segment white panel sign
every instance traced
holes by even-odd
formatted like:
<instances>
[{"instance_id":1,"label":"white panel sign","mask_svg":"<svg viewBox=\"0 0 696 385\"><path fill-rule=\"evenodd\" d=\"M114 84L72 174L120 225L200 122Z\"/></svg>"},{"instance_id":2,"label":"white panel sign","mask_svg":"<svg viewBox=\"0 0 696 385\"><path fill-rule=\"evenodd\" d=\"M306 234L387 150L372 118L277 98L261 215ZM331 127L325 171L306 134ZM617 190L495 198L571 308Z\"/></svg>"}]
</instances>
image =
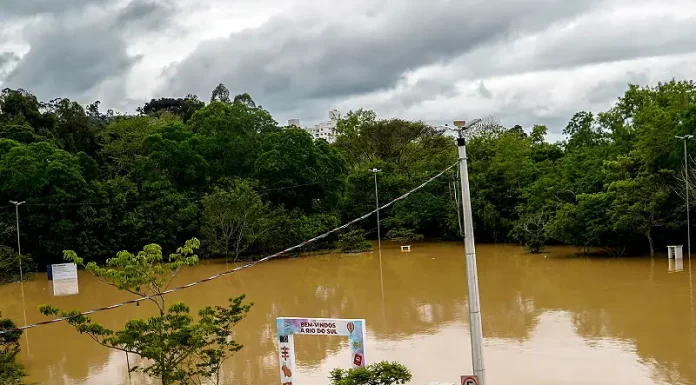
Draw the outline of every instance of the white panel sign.
<instances>
[{"instance_id":1,"label":"white panel sign","mask_svg":"<svg viewBox=\"0 0 696 385\"><path fill-rule=\"evenodd\" d=\"M80 294L79 293L78 279L64 279L62 280L56 280L52 281L53 293L54 296L64 296Z\"/></svg>"},{"instance_id":2,"label":"white panel sign","mask_svg":"<svg viewBox=\"0 0 696 385\"><path fill-rule=\"evenodd\" d=\"M53 281L62 280L66 280L77 279L77 268L75 263L64 263L62 264L55 264L51 265L52 267L52 277Z\"/></svg>"}]
</instances>

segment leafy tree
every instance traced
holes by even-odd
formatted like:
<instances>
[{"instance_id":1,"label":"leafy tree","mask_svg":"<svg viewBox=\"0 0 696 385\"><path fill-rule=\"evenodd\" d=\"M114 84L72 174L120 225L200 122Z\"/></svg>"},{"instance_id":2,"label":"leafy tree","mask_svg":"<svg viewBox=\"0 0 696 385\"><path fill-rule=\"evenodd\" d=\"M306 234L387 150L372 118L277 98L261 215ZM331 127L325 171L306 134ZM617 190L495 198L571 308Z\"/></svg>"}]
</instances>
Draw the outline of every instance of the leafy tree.
<instances>
[{"instance_id":1,"label":"leafy tree","mask_svg":"<svg viewBox=\"0 0 696 385\"><path fill-rule=\"evenodd\" d=\"M553 238L562 242L580 247L586 255L593 247L604 246L606 239L610 236L612 228L609 211L611 200L611 196L605 192L596 194L582 194L577 197L577 204L566 203L561 205L554 216L547 225L548 235Z\"/></svg>"},{"instance_id":2,"label":"leafy tree","mask_svg":"<svg viewBox=\"0 0 696 385\"><path fill-rule=\"evenodd\" d=\"M406 175L410 178L418 177L424 164L437 164L443 168L455 161L455 155L454 144L452 140L444 137L442 132L421 122L411 122L399 119L381 120L376 120L374 112L370 111L359 110L355 112L349 112L346 117L338 121L336 146L345 153L349 164L354 168L361 166L372 166L376 163L381 162L392 164L395 170Z\"/></svg>"},{"instance_id":3,"label":"leafy tree","mask_svg":"<svg viewBox=\"0 0 696 385\"><path fill-rule=\"evenodd\" d=\"M235 96L233 102L235 104L241 104L249 108L256 108L256 104L248 93L244 93Z\"/></svg>"},{"instance_id":4,"label":"leafy tree","mask_svg":"<svg viewBox=\"0 0 696 385\"><path fill-rule=\"evenodd\" d=\"M378 363L368 365L367 367L353 368L348 370L334 369L330 375L331 385L382 385L405 384L411 380L412 376L409 370L404 366L395 362L382 361Z\"/></svg>"},{"instance_id":5,"label":"leafy tree","mask_svg":"<svg viewBox=\"0 0 696 385\"><path fill-rule=\"evenodd\" d=\"M52 120L44 115L40 112L41 104L35 96L25 90L21 89L13 90L5 87L0 94L0 122L20 124L27 124L36 129L52 129Z\"/></svg>"},{"instance_id":6,"label":"leafy tree","mask_svg":"<svg viewBox=\"0 0 696 385\"><path fill-rule=\"evenodd\" d=\"M269 217L272 219L273 229L265 233L255 246L255 251L259 253L264 253L275 252L300 243L306 240L317 236L340 225L339 217L335 214L325 213L307 214L298 209L289 211L281 207L274 209ZM307 245L301 250L305 251L323 249L333 249L336 238L332 236L327 236Z\"/></svg>"},{"instance_id":7,"label":"leafy tree","mask_svg":"<svg viewBox=\"0 0 696 385\"><path fill-rule=\"evenodd\" d=\"M24 280L32 272L36 270L36 266L33 261L31 255L18 255L12 248L5 246L0 246L0 283L16 282L20 280L19 267L21 262L23 276Z\"/></svg>"},{"instance_id":8,"label":"leafy tree","mask_svg":"<svg viewBox=\"0 0 696 385\"><path fill-rule=\"evenodd\" d=\"M539 212L529 213L524 215L516 222L512 232L512 237L525 244L531 253L537 253L542 250L547 241L547 227L549 219L549 215L540 210Z\"/></svg>"},{"instance_id":9,"label":"leafy tree","mask_svg":"<svg viewBox=\"0 0 696 385\"><path fill-rule=\"evenodd\" d=\"M207 307L199 311L197 323L191 315L189 307L179 301L168 308L163 294L183 267L196 265L198 258L194 253L201 243L194 237L165 260L160 245L150 244L135 255L123 250L114 258L109 259L106 266L100 266L93 262L87 263L73 251L65 251L65 259L79 264L103 282L141 297L148 296L148 300L157 306L160 315L144 320L137 319L128 321L123 329L114 331L92 321L90 317L80 315L78 310L63 312L49 305L42 305L39 310L46 315L61 315L82 334L86 334L102 346L138 355L147 360L145 366L131 368L160 379L163 385L178 383L187 384L200 384L207 378L219 383L220 368L224 361L243 347L230 337L234 326L243 319L252 305L243 303L244 295L230 299L227 307Z\"/></svg>"},{"instance_id":10,"label":"leafy tree","mask_svg":"<svg viewBox=\"0 0 696 385\"><path fill-rule=\"evenodd\" d=\"M136 171L136 167L141 158L146 155L143 146L145 139L149 136L161 131L162 124L157 120L146 117L131 117L132 118L117 119L100 131L97 140L99 141L101 148L99 152L99 156L104 164L109 176L114 179L117 176L130 174Z\"/></svg>"},{"instance_id":11,"label":"leafy tree","mask_svg":"<svg viewBox=\"0 0 696 385\"><path fill-rule=\"evenodd\" d=\"M23 124L13 124L15 123L4 124L0 123L0 137L8 139L14 140L20 143L27 144L45 140L47 139L37 134L32 127L25 123Z\"/></svg>"},{"instance_id":12,"label":"leafy tree","mask_svg":"<svg viewBox=\"0 0 696 385\"><path fill-rule=\"evenodd\" d=\"M272 132L277 125L268 112L260 108L250 108L240 103L236 104L213 102L196 112L186 126L193 132L196 141L191 143L196 152L202 156L209 164L211 182L215 183L223 177L248 177L252 175L254 166L259 153L263 133Z\"/></svg>"},{"instance_id":13,"label":"leafy tree","mask_svg":"<svg viewBox=\"0 0 696 385\"><path fill-rule=\"evenodd\" d=\"M74 210L64 210L63 203L79 201L89 194L89 186L82 173L82 166L78 157L58 148L49 142L39 142L26 145L6 140L1 140L3 149L0 160L0 198L6 202L10 200L25 200L32 204L22 206L23 215L21 231L32 236L23 237L23 242L28 254L32 254L41 266L50 256L59 253L74 241L79 217ZM12 242L11 238L4 237L4 243Z\"/></svg>"},{"instance_id":14,"label":"leafy tree","mask_svg":"<svg viewBox=\"0 0 696 385\"><path fill-rule=\"evenodd\" d=\"M25 385L24 378L27 374L23 366L17 362L17 357L20 351L20 340L22 333L21 331L9 331L0 335L0 383L8 385ZM0 312L0 330L16 329L16 324L10 319L3 318Z\"/></svg>"},{"instance_id":15,"label":"leafy tree","mask_svg":"<svg viewBox=\"0 0 696 385\"><path fill-rule=\"evenodd\" d=\"M258 193L254 190L252 182L238 179L231 181L230 188L217 190L203 200L203 219L202 233L207 239L214 254L228 257L231 253L235 260L267 232L272 229L273 224L269 217L270 209L262 200Z\"/></svg>"},{"instance_id":16,"label":"leafy tree","mask_svg":"<svg viewBox=\"0 0 696 385\"><path fill-rule=\"evenodd\" d=\"M142 107L138 107L137 111L142 115L145 115L153 117L159 117L164 114L169 113L179 117L184 123L190 119L196 111L204 107L205 105L204 101L199 100L197 96L189 94L184 98L169 98L151 99L151 101L146 103Z\"/></svg>"},{"instance_id":17,"label":"leafy tree","mask_svg":"<svg viewBox=\"0 0 696 385\"><path fill-rule=\"evenodd\" d=\"M339 237L339 241L341 252L346 253L358 253L370 250L372 246L370 242L366 241L362 229L355 229L342 234Z\"/></svg>"},{"instance_id":18,"label":"leafy tree","mask_svg":"<svg viewBox=\"0 0 696 385\"><path fill-rule=\"evenodd\" d=\"M307 213L320 211L324 212L337 210L339 205L344 186L345 164L341 154L322 140L314 141L310 134L304 130L292 128L277 132L271 133L266 136L255 164L255 175L262 186L261 190L274 204L281 205L290 210L298 208Z\"/></svg>"},{"instance_id":19,"label":"leafy tree","mask_svg":"<svg viewBox=\"0 0 696 385\"><path fill-rule=\"evenodd\" d=\"M138 175L145 180L156 181L166 180L181 191L203 190L209 176L210 165L197 149L200 142L192 133L189 128L175 121L166 125L143 140L141 147L144 155L138 163Z\"/></svg>"},{"instance_id":20,"label":"leafy tree","mask_svg":"<svg viewBox=\"0 0 696 385\"><path fill-rule=\"evenodd\" d=\"M78 103L65 98L58 98L42 105L42 107L46 112L55 122L55 126L54 133L58 142L62 148L72 153L84 152L92 157L95 154L98 148L96 141L97 129L83 107Z\"/></svg>"},{"instance_id":21,"label":"leafy tree","mask_svg":"<svg viewBox=\"0 0 696 385\"><path fill-rule=\"evenodd\" d=\"M415 233L422 234L430 238L439 238L448 236L455 237L455 234L451 234L451 228L448 223L450 219L450 215L455 209L452 201L449 196L424 190L412 194L396 204L391 212L391 216L384 220L384 224L391 229L409 229ZM443 181L433 182L436 185Z\"/></svg>"},{"instance_id":22,"label":"leafy tree","mask_svg":"<svg viewBox=\"0 0 696 385\"><path fill-rule=\"evenodd\" d=\"M635 178L615 182L610 185L609 190L614 193L614 200L612 204L610 215L614 230L620 231L629 231L638 233L646 237L649 247L650 255L654 256L653 229L667 225L669 212L665 207L671 194L670 190L660 177L653 175L640 174Z\"/></svg>"},{"instance_id":23,"label":"leafy tree","mask_svg":"<svg viewBox=\"0 0 696 385\"><path fill-rule=\"evenodd\" d=\"M377 160L367 147L362 145L365 141L362 137L363 131L367 131L369 126L374 124L376 120L376 115L373 111L360 109L356 111L351 111L343 118L337 122L336 131L337 135L336 142L336 146L345 154L347 160L352 167L356 167L362 164L369 163L373 163Z\"/></svg>"},{"instance_id":24,"label":"leafy tree","mask_svg":"<svg viewBox=\"0 0 696 385\"><path fill-rule=\"evenodd\" d=\"M210 102L219 101L225 103L229 103L230 101L230 94L228 89L223 85L225 84L220 83L212 92Z\"/></svg>"}]
</instances>

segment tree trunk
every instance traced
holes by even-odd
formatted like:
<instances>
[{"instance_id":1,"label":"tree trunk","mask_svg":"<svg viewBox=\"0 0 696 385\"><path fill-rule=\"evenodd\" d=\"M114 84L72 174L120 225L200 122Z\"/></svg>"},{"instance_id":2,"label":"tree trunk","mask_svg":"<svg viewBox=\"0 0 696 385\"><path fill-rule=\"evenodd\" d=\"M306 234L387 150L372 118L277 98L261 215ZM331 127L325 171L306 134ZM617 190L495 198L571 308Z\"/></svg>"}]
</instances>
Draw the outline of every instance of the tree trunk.
<instances>
[{"instance_id":1,"label":"tree trunk","mask_svg":"<svg viewBox=\"0 0 696 385\"><path fill-rule=\"evenodd\" d=\"M648 230L645 235L646 235L647 238L649 243L650 252L650 256L653 257L654 257L654 250L653 241L650 230Z\"/></svg>"}]
</instances>

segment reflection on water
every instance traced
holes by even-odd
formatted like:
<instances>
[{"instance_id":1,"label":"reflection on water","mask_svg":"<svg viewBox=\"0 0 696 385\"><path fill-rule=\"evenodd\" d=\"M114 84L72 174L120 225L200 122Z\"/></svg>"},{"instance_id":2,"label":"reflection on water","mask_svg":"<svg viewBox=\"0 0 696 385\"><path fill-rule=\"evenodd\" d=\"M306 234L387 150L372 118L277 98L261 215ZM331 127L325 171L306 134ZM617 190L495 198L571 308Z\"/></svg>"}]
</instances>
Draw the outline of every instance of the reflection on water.
<instances>
[{"instance_id":1,"label":"reflection on water","mask_svg":"<svg viewBox=\"0 0 696 385\"><path fill-rule=\"evenodd\" d=\"M684 270L684 266L683 259L669 259L668 263L669 267L668 271L671 272L680 272Z\"/></svg>"},{"instance_id":2,"label":"reflection on water","mask_svg":"<svg viewBox=\"0 0 696 385\"><path fill-rule=\"evenodd\" d=\"M68 279L56 280L50 281L52 286L54 296L60 296L75 295L79 294L79 286L78 279L76 278L74 279Z\"/></svg>"},{"instance_id":3,"label":"reflection on water","mask_svg":"<svg viewBox=\"0 0 696 385\"><path fill-rule=\"evenodd\" d=\"M690 272L673 270L665 257L626 259L591 259L574 256L572 248L551 248L543 254L529 255L520 247L484 245L477 246L488 384L696 384L696 334L694 330L693 293ZM396 244L383 243L381 275L378 254L330 255L271 261L236 274L172 294L168 301L183 300L195 310L203 306L226 303L226 299L244 292L255 305L247 319L238 325L236 339L246 347L225 365L223 384L277 384L279 376L275 343L275 317L365 318L368 331L366 361L397 360L407 365L414 374L413 385L434 382L456 382L460 375L471 371L463 246L453 243L417 244L411 253L401 253ZM45 384L128 384L125 354L100 347L63 323L30 329L31 350L23 349L21 358L31 375L29 380ZM79 295L55 297L45 275L40 274L24 285L28 323L46 319L35 310L39 304L49 303L65 309L99 307L133 297L104 285L81 270ZM295 339L298 364L297 383L303 385L326 385L328 373L333 367L350 367L348 341L341 337L301 336ZM145 303L140 306L129 306L97 314L94 318L110 328L121 328L127 319L154 315L155 308ZM0 310L20 324L24 319L19 283L0 287ZM183 283L202 278L224 269L224 263L208 263L181 273L176 282ZM156 383L135 374L132 384ZM138 365L136 358L131 355L130 365Z\"/></svg>"}]
</instances>

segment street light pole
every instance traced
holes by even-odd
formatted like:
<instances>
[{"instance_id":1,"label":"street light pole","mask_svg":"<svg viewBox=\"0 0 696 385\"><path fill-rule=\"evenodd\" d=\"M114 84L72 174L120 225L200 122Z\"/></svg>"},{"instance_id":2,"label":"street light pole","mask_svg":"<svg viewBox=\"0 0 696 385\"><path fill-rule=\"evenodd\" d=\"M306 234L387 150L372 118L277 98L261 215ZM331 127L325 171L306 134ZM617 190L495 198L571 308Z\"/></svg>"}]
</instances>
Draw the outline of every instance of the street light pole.
<instances>
[{"instance_id":1,"label":"street light pole","mask_svg":"<svg viewBox=\"0 0 696 385\"><path fill-rule=\"evenodd\" d=\"M17 202L19 201L10 201L11 204L15 205L16 209L16 222L17 238L18 252L19 260L20 282L23 282L23 271L22 267L21 248L20 238L19 219L19 215L18 210L19 206L25 203L25 201Z\"/></svg>"},{"instance_id":2,"label":"street light pole","mask_svg":"<svg viewBox=\"0 0 696 385\"><path fill-rule=\"evenodd\" d=\"M379 203L378 194L377 173L382 171L376 168L371 169L374 175L375 192L376 202L377 229L378 241L378 250L382 251L381 250L381 235L380 222Z\"/></svg>"},{"instance_id":3,"label":"street light pole","mask_svg":"<svg viewBox=\"0 0 696 385\"><path fill-rule=\"evenodd\" d=\"M473 374L478 377L478 385L486 385L483 352L482 322L481 317L479 293L473 225L471 202L468 174L466 143L463 132L481 121L477 119L468 124L463 121L455 121L454 125L458 127L458 136L457 141L459 160L459 166L463 215L464 238L466 257L466 268L469 310Z\"/></svg>"},{"instance_id":4,"label":"street light pole","mask_svg":"<svg viewBox=\"0 0 696 385\"><path fill-rule=\"evenodd\" d=\"M686 209L687 223L687 249L689 260L689 265L691 262L690 237L690 211L689 192L688 177L689 179L688 168L688 159L687 140L693 138L693 135L685 135L683 136L674 136L678 139L683 140L684 152L684 161L685 173L684 177L685 185Z\"/></svg>"},{"instance_id":5,"label":"street light pole","mask_svg":"<svg viewBox=\"0 0 696 385\"><path fill-rule=\"evenodd\" d=\"M384 299L384 290L383 269L381 249L381 237L379 205L378 190L377 177L377 173L381 171L380 169L374 168L370 170L374 175L376 206L377 225L378 245L379 266L380 270L380 284L381 290L382 306L383 320L387 319L386 318L385 314Z\"/></svg>"}]
</instances>

